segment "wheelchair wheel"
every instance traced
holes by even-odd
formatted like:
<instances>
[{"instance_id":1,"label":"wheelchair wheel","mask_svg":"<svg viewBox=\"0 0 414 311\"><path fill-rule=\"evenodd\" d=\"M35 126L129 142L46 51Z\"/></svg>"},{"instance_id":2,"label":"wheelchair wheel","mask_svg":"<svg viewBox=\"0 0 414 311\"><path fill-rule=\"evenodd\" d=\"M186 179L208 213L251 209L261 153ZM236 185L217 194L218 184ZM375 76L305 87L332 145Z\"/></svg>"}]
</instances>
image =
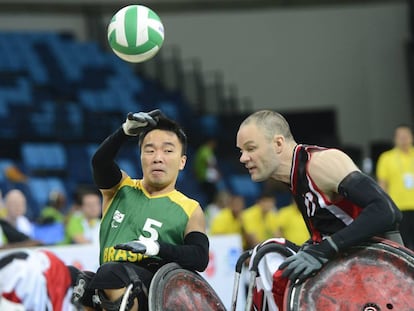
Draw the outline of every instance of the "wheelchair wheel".
<instances>
[{"instance_id":1,"label":"wheelchair wheel","mask_svg":"<svg viewBox=\"0 0 414 311\"><path fill-rule=\"evenodd\" d=\"M195 272L181 268L177 263L169 263L160 268L156 273L151 281L148 300L149 304L149 311L225 311L225 307L216 293L203 277Z\"/></svg>"},{"instance_id":2,"label":"wheelchair wheel","mask_svg":"<svg viewBox=\"0 0 414 311\"><path fill-rule=\"evenodd\" d=\"M289 283L285 292L284 303L285 311L320 310L328 311L339 310L381 311L388 310L414 310L414 252L400 245L387 240L377 239L361 245L352 247L340 256L329 263L313 277L306 280L301 284L297 285Z\"/></svg>"}]
</instances>

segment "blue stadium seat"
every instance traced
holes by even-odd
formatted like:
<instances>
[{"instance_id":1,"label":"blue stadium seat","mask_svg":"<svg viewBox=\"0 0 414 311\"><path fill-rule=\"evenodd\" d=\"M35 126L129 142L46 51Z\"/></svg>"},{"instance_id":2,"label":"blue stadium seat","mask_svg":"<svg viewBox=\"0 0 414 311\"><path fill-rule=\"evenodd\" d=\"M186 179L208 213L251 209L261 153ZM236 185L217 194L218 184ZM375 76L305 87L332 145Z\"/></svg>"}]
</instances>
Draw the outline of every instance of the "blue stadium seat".
<instances>
[{"instance_id":1,"label":"blue stadium seat","mask_svg":"<svg viewBox=\"0 0 414 311\"><path fill-rule=\"evenodd\" d=\"M195 182L195 178L192 173L190 168L184 170L180 172L177 179L177 183L176 188L187 196L198 201L203 209L209 203L206 196L201 188L199 183Z\"/></svg>"},{"instance_id":2,"label":"blue stadium seat","mask_svg":"<svg viewBox=\"0 0 414 311\"><path fill-rule=\"evenodd\" d=\"M23 164L29 172L36 169L45 167L44 166L44 160L41 153L40 148L39 149L36 145L29 143L23 143L21 148L21 152L22 160Z\"/></svg>"},{"instance_id":3,"label":"blue stadium seat","mask_svg":"<svg viewBox=\"0 0 414 311\"><path fill-rule=\"evenodd\" d=\"M71 144L66 146L66 150L68 157L68 171L67 178L70 183L79 184L89 184L93 183L92 176L90 156L87 151L85 146L82 144Z\"/></svg>"},{"instance_id":4,"label":"blue stadium seat","mask_svg":"<svg viewBox=\"0 0 414 311\"><path fill-rule=\"evenodd\" d=\"M176 103L169 101L161 101L163 102L159 102L157 105L162 112L168 117L177 121L180 122L182 121L180 116L180 112L178 108Z\"/></svg>"},{"instance_id":5,"label":"blue stadium seat","mask_svg":"<svg viewBox=\"0 0 414 311\"><path fill-rule=\"evenodd\" d=\"M88 158L89 163L90 162L94 154L99 146L99 144L97 144L91 143L93 144L89 144L85 146L86 153Z\"/></svg>"},{"instance_id":6,"label":"blue stadium seat","mask_svg":"<svg viewBox=\"0 0 414 311\"><path fill-rule=\"evenodd\" d=\"M118 159L117 162L118 166L128 174L132 178L142 178L142 174L139 170L139 167L137 163L133 163L131 160L127 159Z\"/></svg>"},{"instance_id":7,"label":"blue stadium seat","mask_svg":"<svg viewBox=\"0 0 414 311\"><path fill-rule=\"evenodd\" d=\"M30 120L31 127L36 134L43 137L53 137L55 134L56 128L55 128L57 112L56 114L56 104L50 101L45 101L39 103L38 111L32 113Z\"/></svg>"},{"instance_id":8,"label":"blue stadium seat","mask_svg":"<svg viewBox=\"0 0 414 311\"><path fill-rule=\"evenodd\" d=\"M205 136L216 137L219 135L221 130L218 118L214 115L205 115L201 117L200 116L199 125L200 123L200 128L202 128Z\"/></svg>"},{"instance_id":9,"label":"blue stadium seat","mask_svg":"<svg viewBox=\"0 0 414 311\"><path fill-rule=\"evenodd\" d=\"M242 174L235 174L228 176L228 183L230 191L235 194L243 196L245 198L247 206L252 205L256 201L260 194L261 188L261 184L252 181L250 175Z\"/></svg>"},{"instance_id":10,"label":"blue stadium seat","mask_svg":"<svg viewBox=\"0 0 414 311\"><path fill-rule=\"evenodd\" d=\"M33 237L34 239L42 242L43 244L48 245L52 245L57 244L63 241L65 236L65 228L63 224L61 223L53 223L51 224L34 224L33 227Z\"/></svg>"},{"instance_id":11,"label":"blue stadium seat","mask_svg":"<svg viewBox=\"0 0 414 311\"><path fill-rule=\"evenodd\" d=\"M9 159L0 159L0 182L4 182L6 180L5 173L6 168L7 168L13 165L13 161Z\"/></svg>"},{"instance_id":12,"label":"blue stadium seat","mask_svg":"<svg viewBox=\"0 0 414 311\"><path fill-rule=\"evenodd\" d=\"M42 178L38 177L32 177L28 179L27 185L29 189L29 192L35 204L34 209L40 211L48 202L49 194L53 191L57 191L61 192L66 195L67 193L66 188L63 182L60 178L54 177L46 177Z\"/></svg>"},{"instance_id":13,"label":"blue stadium seat","mask_svg":"<svg viewBox=\"0 0 414 311\"><path fill-rule=\"evenodd\" d=\"M9 115L9 111L8 104L7 100L5 100L1 93L1 88L0 91L0 119L6 118L7 119Z\"/></svg>"},{"instance_id":14,"label":"blue stadium seat","mask_svg":"<svg viewBox=\"0 0 414 311\"><path fill-rule=\"evenodd\" d=\"M65 150L63 145L59 143L23 143L21 147L21 153L23 164L29 172L34 174L39 173L43 171L52 171L61 172L65 171L67 163L66 155Z\"/></svg>"}]
</instances>

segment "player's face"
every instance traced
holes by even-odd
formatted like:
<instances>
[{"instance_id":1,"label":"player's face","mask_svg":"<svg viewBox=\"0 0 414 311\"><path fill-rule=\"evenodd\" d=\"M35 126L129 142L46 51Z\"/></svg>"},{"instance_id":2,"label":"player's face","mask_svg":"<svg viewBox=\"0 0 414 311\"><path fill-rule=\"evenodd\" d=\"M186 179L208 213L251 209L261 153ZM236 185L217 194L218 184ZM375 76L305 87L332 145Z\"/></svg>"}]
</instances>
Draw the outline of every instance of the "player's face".
<instances>
[{"instance_id":1,"label":"player's face","mask_svg":"<svg viewBox=\"0 0 414 311\"><path fill-rule=\"evenodd\" d=\"M150 132L146 135L142 143L141 152L141 160L145 185L155 190L167 190L169 191L174 189L176 180L178 176L179 171L184 168L186 161L186 156L182 156L182 145L175 133L168 131L156 129Z\"/></svg>"},{"instance_id":2,"label":"player's face","mask_svg":"<svg viewBox=\"0 0 414 311\"><path fill-rule=\"evenodd\" d=\"M254 123L249 123L239 128L237 135L237 139L236 143L241 153L240 162L243 163L248 170L253 181L262 181L270 178L277 168L277 158L273 149L273 144L264 135Z\"/></svg>"}]
</instances>

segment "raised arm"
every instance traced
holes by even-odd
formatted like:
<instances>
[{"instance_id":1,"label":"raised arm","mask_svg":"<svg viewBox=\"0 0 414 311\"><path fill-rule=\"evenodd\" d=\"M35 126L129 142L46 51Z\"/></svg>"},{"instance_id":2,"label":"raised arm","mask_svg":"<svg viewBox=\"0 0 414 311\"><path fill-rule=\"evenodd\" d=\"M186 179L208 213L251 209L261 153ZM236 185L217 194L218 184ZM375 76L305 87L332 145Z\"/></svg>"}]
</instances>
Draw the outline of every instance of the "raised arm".
<instances>
[{"instance_id":1,"label":"raised arm","mask_svg":"<svg viewBox=\"0 0 414 311\"><path fill-rule=\"evenodd\" d=\"M138 136L142 129L149 125L153 125L157 122L156 119L161 113L159 110L155 110L148 113L143 112L135 113L129 113L125 121L119 129L105 139L95 152L92 159L92 166L94 182L101 191L103 195L103 204L104 210L112 197L116 189L116 187L127 175L121 171L115 160L117 153L125 142L131 137Z\"/></svg>"}]
</instances>

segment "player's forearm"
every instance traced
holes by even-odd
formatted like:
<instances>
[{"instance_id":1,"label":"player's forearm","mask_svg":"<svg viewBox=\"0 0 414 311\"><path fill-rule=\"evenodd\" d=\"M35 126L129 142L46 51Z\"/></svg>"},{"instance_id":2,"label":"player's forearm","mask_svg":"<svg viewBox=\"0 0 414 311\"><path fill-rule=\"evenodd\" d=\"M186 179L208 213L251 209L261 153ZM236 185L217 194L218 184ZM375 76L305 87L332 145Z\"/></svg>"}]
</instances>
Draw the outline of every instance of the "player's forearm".
<instances>
[{"instance_id":1,"label":"player's forearm","mask_svg":"<svg viewBox=\"0 0 414 311\"><path fill-rule=\"evenodd\" d=\"M93 176L96 185L101 189L109 189L118 184L122 177L122 174L118 166L115 162L115 158L123 143L127 141L129 136L125 135L121 127L118 130L105 139L102 143L98 148L93 156L92 161Z\"/></svg>"},{"instance_id":2,"label":"player's forearm","mask_svg":"<svg viewBox=\"0 0 414 311\"><path fill-rule=\"evenodd\" d=\"M401 213L390 198L378 185L373 179L359 172L355 172L348 175L340 185L339 190L340 194L344 196L351 201L355 203L363 209L360 215L348 226L332 235L332 240L336 243L339 250L350 246L377 235L382 234L388 231L397 229L402 217Z\"/></svg>"},{"instance_id":3,"label":"player's forearm","mask_svg":"<svg viewBox=\"0 0 414 311\"><path fill-rule=\"evenodd\" d=\"M159 256L164 259L168 261L176 262L184 268L192 270L203 271L205 270L208 264L209 260L209 241L206 235L200 232L191 232L184 238L184 245L173 245L168 243L164 243L160 242Z\"/></svg>"}]
</instances>

